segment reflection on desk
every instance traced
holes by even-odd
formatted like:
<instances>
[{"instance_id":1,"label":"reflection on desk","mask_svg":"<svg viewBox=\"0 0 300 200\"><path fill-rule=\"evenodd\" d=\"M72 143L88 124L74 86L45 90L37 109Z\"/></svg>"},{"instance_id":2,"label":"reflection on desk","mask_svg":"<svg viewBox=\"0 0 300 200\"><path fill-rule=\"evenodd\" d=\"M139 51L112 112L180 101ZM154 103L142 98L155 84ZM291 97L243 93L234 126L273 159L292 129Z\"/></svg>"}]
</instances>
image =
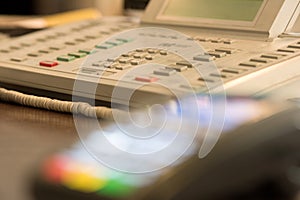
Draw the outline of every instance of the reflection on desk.
<instances>
[{"instance_id":1,"label":"reflection on desk","mask_svg":"<svg viewBox=\"0 0 300 200\"><path fill-rule=\"evenodd\" d=\"M0 108L1 112L0 119L0 128L1 132L0 141L0 154L1 170L0 175L1 179L0 188L0 199L29 200L31 199L29 191L29 178L34 171L34 168L39 160L49 153L72 144L78 140L78 137L74 125L72 115L58 113L36 109L9 104L0 103Z\"/></svg>"}]
</instances>

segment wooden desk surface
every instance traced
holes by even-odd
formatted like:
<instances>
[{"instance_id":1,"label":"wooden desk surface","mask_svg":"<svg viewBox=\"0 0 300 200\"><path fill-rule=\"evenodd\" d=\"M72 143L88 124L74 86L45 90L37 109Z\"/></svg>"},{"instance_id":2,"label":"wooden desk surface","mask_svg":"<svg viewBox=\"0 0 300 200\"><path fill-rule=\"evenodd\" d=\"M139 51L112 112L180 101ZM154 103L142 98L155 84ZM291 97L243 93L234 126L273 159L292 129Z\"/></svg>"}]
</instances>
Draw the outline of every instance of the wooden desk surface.
<instances>
[{"instance_id":1,"label":"wooden desk surface","mask_svg":"<svg viewBox=\"0 0 300 200\"><path fill-rule=\"evenodd\" d=\"M50 154L79 141L78 133L77 133L72 115L31 108L17 105L0 102L0 163L1 167L0 174L0 200L32 200L30 192L30 179L40 160ZM92 119L86 119L85 117L84 122L88 122ZM89 123L85 123L89 129Z\"/></svg>"},{"instance_id":2,"label":"wooden desk surface","mask_svg":"<svg viewBox=\"0 0 300 200\"><path fill-rule=\"evenodd\" d=\"M4 103L0 102L0 156L0 162L1 166L0 175L1 179L0 184L0 199L7 200L32 200L29 190L29 181L34 168L36 167L39 160L52 152L78 141L78 136L74 124L72 115L53 112Z\"/></svg>"}]
</instances>

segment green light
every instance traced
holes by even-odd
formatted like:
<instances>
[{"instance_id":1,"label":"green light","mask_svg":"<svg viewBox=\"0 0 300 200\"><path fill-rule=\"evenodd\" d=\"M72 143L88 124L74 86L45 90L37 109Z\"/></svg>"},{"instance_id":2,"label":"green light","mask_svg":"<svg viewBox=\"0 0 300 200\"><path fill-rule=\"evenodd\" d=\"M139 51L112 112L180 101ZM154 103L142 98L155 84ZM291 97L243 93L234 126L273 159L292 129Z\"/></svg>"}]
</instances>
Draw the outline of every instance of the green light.
<instances>
[{"instance_id":1,"label":"green light","mask_svg":"<svg viewBox=\"0 0 300 200\"><path fill-rule=\"evenodd\" d=\"M134 192L134 188L131 186L121 182L118 180L110 180L98 193L102 195L108 196L111 197L122 197L127 196L133 193Z\"/></svg>"}]
</instances>

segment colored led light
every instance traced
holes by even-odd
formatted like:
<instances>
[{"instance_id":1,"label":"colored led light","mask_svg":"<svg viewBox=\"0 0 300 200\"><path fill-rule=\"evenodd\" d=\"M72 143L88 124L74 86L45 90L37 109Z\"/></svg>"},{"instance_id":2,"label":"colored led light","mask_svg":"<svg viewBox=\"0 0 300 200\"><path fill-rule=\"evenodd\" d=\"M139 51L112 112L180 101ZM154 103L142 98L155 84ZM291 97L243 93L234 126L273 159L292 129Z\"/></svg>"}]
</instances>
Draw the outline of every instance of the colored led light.
<instances>
[{"instance_id":1,"label":"colored led light","mask_svg":"<svg viewBox=\"0 0 300 200\"><path fill-rule=\"evenodd\" d=\"M59 157L54 157L49 159L45 161L42 170L42 172L44 176L48 181L56 183L60 183L62 179L64 173L64 169L68 162L69 162L67 158L58 156Z\"/></svg>"},{"instance_id":2,"label":"colored led light","mask_svg":"<svg viewBox=\"0 0 300 200\"><path fill-rule=\"evenodd\" d=\"M106 181L103 175L99 169L90 167L89 165L86 165L79 162L76 162L73 160L68 163L68 164L65 168L63 174L61 182L61 184L65 186L70 189L79 191L87 193L95 192L101 189L105 185Z\"/></svg>"},{"instance_id":3,"label":"colored led light","mask_svg":"<svg viewBox=\"0 0 300 200\"><path fill-rule=\"evenodd\" d=\"M62 181L63 185L73 190L75 190L87 193L95 192L99 190L104 186L106 181L102 179L98 178L86 173L82 172L76 172L72 171L74 172L68 172L64 173L63 179Z\"/></svg>"},{"instance_id":4,"label":"colored led light","mask_svg":"<svg viewBox=\"0 0 300 200\"><path fill-rule=\"evenodd\" d=\"M116 180L112 179L114 180L109 180L109 182L98 192L100 195L104 195L110 197L122 197L130 195L134 190L134 188L132 186L125 184L120 181L115 179Z\"/></svg>"}]
</instances>

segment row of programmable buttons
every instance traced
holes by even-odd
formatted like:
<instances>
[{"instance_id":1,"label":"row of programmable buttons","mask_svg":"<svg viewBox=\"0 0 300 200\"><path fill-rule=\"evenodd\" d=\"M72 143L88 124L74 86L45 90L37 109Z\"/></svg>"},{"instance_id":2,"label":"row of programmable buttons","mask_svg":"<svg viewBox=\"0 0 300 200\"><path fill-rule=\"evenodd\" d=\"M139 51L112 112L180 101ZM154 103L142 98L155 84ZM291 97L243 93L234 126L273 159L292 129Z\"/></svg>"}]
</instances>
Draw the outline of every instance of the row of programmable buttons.
<instances>
[{"instance_id":1,"label":"row of programmable buttons","mask_svg":"<svg viewBox=\"0 0 300 200\"><path fill-rule=\"evenodd\" d=\"M87 23L78 25L79 26L73 27L71 28L70 32L75 32L86 31L88 29L96 27L102 28L105 27L107 28L102 32L103 34L106 30L107 34L109 32L116 32L120 31L124 29L131 28L135 26L135 24L130 22L124 22L117 24L113 27L108 27L108 24L105 24L105 22L103 22L96 20L97 21L92 21Z\"/></svg>"},{"instance_id":2,"label":"row of programmable buttons","mask_svg":"<svg viewBox=\"0 0 300 200\"><path fill-rule=\"evenodd\" d=\"M61 50L65 48L67 48L67 46L73 46L78 45L81 43L85 42L89 39L93 39L92 36L88 35L87 35L83 37L85 38L76 38L72 40L64 42L64 44L62 45L54 45L44 49L41 49L36 52L32 52L27 54L27 56L33 57L37 57L43 55L41 54L46 54L51 53L56 50ZM84 57L80 54L74 54L74 56L73 55L69 55L67 56L79 57ZM122 39L120 39L119 43L122 40L122 44L129 41L130 40ZM117 42L113 43L112 42L110 43L111 47L116 46L117 46ZM81 51L80 53L87 53L89 54L91 50L86 51L82 50ZM65 61L70 61L73 59L69 58L71 59L62 59ZM96 49L98 46L99 48L101 47L96 45ZM109 43L108 41L107 43Z\"/></svg>"},{"instance_id":3,"label":"row of programmable buttons","mask_svg":"<svg viewBox=\"0 0 300 200\"><path fill-rule=\"evenodd\" d=\"M46 48L37 50L37 51L27 53L26 56L31 57L39 57L44 55L47 54L53 53L53 52L65 49L67 47L64 45L54 45L50 46ZM18 57L13 57L9 60L19 62L27 60L27 58L26 57L20 58L22 57L16 58Z\"/></svg>"},{"instance_id":4,"label":"row of programmable buttons","mask_svg":"<svg viewBox=\"0 0 300 200\"><path fill-rule=\"evenodd\" d=\"M249 61L240 63L239 66L244 67L250 67L255 68L264 66L264 65L272 63L277 61L286 56L286 54L272 53L265 53L267 54L263 54L258 57L251 58Z\"/></svg>"},{"instance_id":5,"label":"row of programmable buttons","mask_svg":"<svg viewBox=\"0 0 300 200\"><path fill-rule=\"evenodd\" d=\"M41 43L52 41L50 40L54 40L64 37L68 36L66 35L68 34L61 32L56 32L54 33L49 34L45 35L44 35L40 37L35 38L35 41L38 42L43 42Z\"/></svg>"},{"instance_id":6,"label":"row of programmable buttons","mask_svg":"<svg viewBox=\"0 0 300 200\"><path fill-rule=\"evenodd\" d=\"M72 32L76 31L77 32L91 28L97 26L103 25L103 22L102 22L98 20L94 20L87 22L76 26L71 28L70 31Z\"/></svg>"},{"instance_id":7,"label":"row of programmable buttons","mask_svg":"<svg viewBox=\"0 0 300 200\"><path fill-rule=\"evenodd\" d=\"M56 46L51 46L47 48L38 50L38 51L29 53L25 56L21 57L14 57L10 58L10 61L17 62L22 62L28 60L29 57L38 57L47 54L55 52L53 51L58 51L63 49L66 47L64 46L54 45ZM91 53L93 51L91 50L85 49L81 49L77 52L73 52L66 55L58 56L56 59L59 61L63 61L68 62L73 60L76 58L84 57L86 55Z\"/></svg>"},{"instance_id":8,"label":"row of programmable buttons","mask_svg":"<svg viewBox=\"0 0 300 200\"><path fill-rule=\"evenodd\" d=\"M105 42L95 46L96 48L101 49L108 49L122 45L126 43L132 42L134 40L131 38L118 38L113 40L107 41Z\"/></svg>"},{"instance_id":9,"label":"row of programmable buttons","mask_svg":"<svg viewBox=\"0 0 300 200\"><path fill-rule=\"evenodd\" d=\"M37 37L28 41L28 40L15 45L9 46L8 48L4 49L0 49L0 53L10 53L16 50L21 50L25 48L26 47L31 47L37 44L38 43L42 43L49 42L56 39L62 38L67 36L67 34L62 32L52 32L54 33L47 34L40 37ZM69 45L74 45L78 42L83 42L88 39L95 39L99 37L100 35L101 34L96 35L96 37L94 33L94 35L86 35L82 38L77 38L72 41L68 42L65 42L65 44ZM102 34L104 33L102 32L101 32Z\"/></svg>"},{"instance_id":10,"label":"row of programmable buttons","mask_svg":"<svg viewBox=\"0 0 300 200\"><path fill-rule=\"evenodd\" d=\"M198 36L191 38L191 39L201 42L219 43L227 44L231 44L235 42L234 40L226 38L208 38Z\"/></svg>"},{"instance_id":11,"label":"row of programmable buttons","mask_svg":"<svg viewBox=\"0 0 300 200\"><path fill-rule=\"evenodd\" d=\"M300 51L300 42L296 42L298 43L288 45L287 47L281 48L277 50L278 52L287 53L296 53Z\"/></svg>"},{"instance_id":12,"label":"row of programmable buttons","mask_svg":"<svg viewBox=\"0 0 300 200\"><path fill-rule=\"evenodd\" d=\"M93 52L97 52L95 51L93 51L91 47L90 49L86 48L88 49L80 49L76 52L71 52L67 54L63 55L57 56L56 60L58 61L69 62L74 60L78 58L81 58ZM63 45L55 45L44 49L41 49L35 52L31 52L26 55L29 57L37 57L41 56L45 54L53 53L53 51L58 51L63 49L67 47ZM125 39L122 38L115 40L120 42L118 44L114 41L107 42L104 44L108 45L109 43L110 47L109 48L116 46L132 41L131 39ZM12 57L10 60L14 62L22 62L27 60L27 57L25 56L23 57ZM103 46L96 45L96 48L102 48ZM52 61L46 61L49 62L54 62ZM39 65L44 66L46 65L41 65L41 64ZM106 46L107 48L109 47L107 46Z\"/></svg>"},{"instance_id":13,"label":"row of programmable buttons","mask_svg":"<svg viewBox=\"0 0 300 200\"><path fill-rule=\"evenodd\" d=\"M276 53L265 53L260 55L260 56L252 58L249 60L245 62L239 63L239 64L238 68L228 68L222 69L222 73L225 73L225 75L229 73L232 74L240 74L244 73L249 70L261 67L263 67L274 62L277 62L285 57L289 55L289 53L295 53L299 51L300 51L300 42L295 43L297 44L293 44L286 46L288 47L278 49Z\"/></svg>"},{"instance_id":14,"label":"row of programmable buttons","mask_svg":"<svg viewBox=\"0 0 300 200\"><path fill-rule=\"evenodd\" d=\"M195 55L193 59L197 61L208 62L212 61L218 58L222 58L228 55L230 55L237 52L237 50L236 49L221 47L214 50L211 50L202 54L196 56Z\"/></svg>"},{"instance_id":15,"label":"row of programmable buttons","mask_svg":"<svg viewBox=\"0 0 300 200\"><path fill-rule=\"evenodd\" d=\"M73 46L78 44L82 42L85 42L91 39L98 39L106 35L110 35L116 32L122 30L120 29L113 28L109 28L106 30L102 30L91 33L85 34L83 34L83 36L79 38L77 38L67 41L64 42L65 45L69 45Z\"/></svg>"},{"instance_id":16,"label":"row of programmable buttons","mask_svg":"<svg viewBox=\"0 0 300 200\"><path fill-rule=\"evenodd\" d=\"M221 71L211 72L213 73L208 73L203 77L198 78L198 81L202 83L202 86L204 86L211 83L221 84L227 81L235 78L249 71L250 70L246 68L234 67L228 67L224 68L219 70Z\"/></svg>"},{"instance_id":17,"label":"row of programmable buttons","mask_svg":"<svg viewBox=\"0 0 300 200\"><path fill-rule=\"evenodd\" d=\"M15 45L10 46L4 49L0 49L0 53L11 53L18 50L23 50L23 49L28 47L32 47L38 44L39 43L44 43L50 41L52 39L59 39L57 38L66 36L65 33L59 32L54 32L56 33L49 34L42 37L39 37L32 39L21 42Z\"/></svg>"},{"instance_id":18,"label":"row of programmable buttons","mask_svg":"<svg viewBox=\"0 0 300 200\"><path fill-rule=\"evenodd\" d=\"M216 73L210 74L211 78L201 78L199 79L205 82L214 82L216 81L212 78L214 77L218 77L223 79L227 79L234 78L235 76L243 74L252 69L253 69L265 66L267 64L269 64L278 61L288 55L280 53L279 53L266 53L257 57L251 58L249 61L240 63L237 67L229 67L221 69L220 73ZM206 59L202 56L198 56L200 57L195 57L194 59L203 61L204 58L204 60ZM213 58L209 57L207 58L211 59Z\"/></svg>"},{"instance_id":19,"label":"row of programmable buttons","mask_svg":"<svg viewBox=\"0 0 300 200\"><path fill-rule=\"evenodd\" d=\"M210 73L203 77L198 78L198 81L202 82L203 84L208 83L220 83L222 79L223 82L224 80L225 79L230 79L234 77L239 73L241 72L240 70L237 74L238 69L231 68L233 69L227 68L229 69L224 69L219 72L220 71L216 72Z\"/></svg>"},{"instance_id":20,"label":"row of programmable buttons","mask_svg":"<svg viewBox=\"0 0 300 200\"><path fill-rule=\"evenodd\" d=\"M213 73L209 74L210 76L211 77L202 78L198 79L204 82L216 82L215 78L230 79L248 72L249 70L257 68L262 66L265 64L271 63L282 58L287 55L282 54L270 53L266 53L258 57L252 58L249 61L240 63L237 67L230 67L222 68L219 73Z\"/></svg>"},{"instance_id":21,"label":"row of programmable buttons","mask_svg":"<svg viewBox=\"0 0 300 200\"><path fill-rule=\"evenodd\" d=\"M67 37L68 35L66 32L56 31L52 33L49 33L45 35L21 42L15 45L12 45L4 49L0 49L0 53L11 53L18 50L22 50L27 47L31 47L36 45L40 43L52 42L52 40L56 40L58 39ZM124 26L119 26L122 28L114 27L108 27L104 30L99 30L98 32L85 34L83 36L75 38L71 40L67 41L66 41L61 45L67 45L72 46L77 45L81 43L83 43L91 39L97 39L102 37L102 36L111 34L115 32L117 32L129 26L133 26L132 24ZM82 27L92 27L100 24L102 24L95 21L94 22L90 22L86 24L80 25L78 28L82 29ZM49 50L57 50L57 47L53 46L54 47L47 50L41 49L43 50L39 50L40 53L49 53ZM36 57L37 53L32 53L33 57ZM71 32L74 33L73 29Z\"/></svg>"},{"instance_id":22,"label":"row of programmable buttons","mask_svg":"<svg viewBox=\"0 0 300 200\"><path fill-rule=\"evenodd\" d=\"M54 45L47 48L38 50L35 52L31 52L27 54L28 56L33 57L37 57L41 55L41 54L50 53L54 50L60 50L65 48L66 46L64 45L76 45L82 42L86 42L88 39L92 39L91 36L87 35L83 37L85 38L75 38L75 39L71 41L67 41L62 45ZM48 36L44 36L43 38L40 37L35 39L35 41L33 41L21 42L20 44L13 46L8 47L8 49L0 49L0 52L3 53L11 53L16 50L22 50L26 47L31 47L37 44L36 42L42 42L42 43L50 41L47 38L51 36L49 34Z\"/></svg>"},{"instance_id":23,"label":"row of programmable buttons","mask_svg":"<svg viewBox=\"0 0 300 200\"><path fill-rule=\"evenodd\" d=\"M80 37L67 41L65 41L64 44L69 45L75 45L81 42L85 42L91 39L98 39L106 35L110 35L114 33L115 32L105 31L99 31L97 32L85 34L83 34L83 36L79 38Z\"/></svg>"},{"instance_id":24,"label":"row of programmable buttons","mask_svg":"<svg viewBox=\"0 0 300 200\"><path fill-rule=\"evenodd\" d=\"M67 62L69 62L75 60L75 59L84 57L93 52L93 50L83 49L81 49L76 52L70 53L69 53L66 55L59 56L55 59L58 61L49 60L41 61L39 63L40 66L47 67L54 67L60 64L56 61Z\"/></svg>"},{"instance_id":25,"label":"row of programmable buttons","mask_svg":"<svg viewBox=\"0 0 300 200\"><path fill-rule=\"evenodd\" d=\"M75 45L74 44L74 43L76 44L78 42L84 42L89 39L96 39L106 35L110 35L114 33L118 32L126 28L133 26L134 25L130 24L122 26L121 25L110 27L106 27L104 26L106 25L100 26L100 25L104 24L98 21L92 21L92 22L85 24L80 25L77 27L75 27L71 28L70 33L74 33L82 31L86 31L89 28L94 28L95 26L99 26L99 29L95 29L93 32L93 33L84 34L82 37L74 39L73 41L66 41L65 44Z\"/></svg>"},{"instance_id":26,"label":"row of programmable buttons","mask_svg":"<svg viewBox=\"0 0 300 200\"><path fill-rule=\"evenodd\" d=\"M153 70L153 75L136 76L135 79L136 81L141 82L155 82L161 79L159 78L162 77L170 77L176 74L176 73L185 71L193 67L189 62L185 61L180 61L173 64L168 65L168 66Z\"/></svg>"},{"instance_id":27,"label":"row of programmable buttons","mask_svg":"<svg viewBox=\"0 0 300 200\"><path fill-rule=\"evenodd\" d=\"M178 36L174 35L166 35L162 34L148 33L139 33L140 36L147 37L151 37L155 38L155 37L159 38L174 39L178 39Z\"/></svg>"},{"instance_id":28,"label":"row of programmable buttons","mask_svg":"<svg viewBox=\"0 0 300 200\"><path fill-rule=\"evenodd\" d=\"M212 82L210 83L216 82L220 82L220 78L221 79L224 81L234 78L245 73L249 71L250 70L246 68L236 67L228 67L220 69L220 71L207 74L205 78L202 77L197 80L204 82Z\"/></svg>"},{"instance_id":29,"label":"row of programmable buttons","mask_svg":"<svg viewBox=\"0 0 300 200\"><path fill-rule=\"evenodd\" d=\"M192 68L193 66L189 63L185 61L179 61L174 64L170 64L170 65L163 68L158 69L153 71L154 74L164 76L170 76L176 74L178 72L182 72L188 70L188 68Z\"/></svg>"}]
</instances>

